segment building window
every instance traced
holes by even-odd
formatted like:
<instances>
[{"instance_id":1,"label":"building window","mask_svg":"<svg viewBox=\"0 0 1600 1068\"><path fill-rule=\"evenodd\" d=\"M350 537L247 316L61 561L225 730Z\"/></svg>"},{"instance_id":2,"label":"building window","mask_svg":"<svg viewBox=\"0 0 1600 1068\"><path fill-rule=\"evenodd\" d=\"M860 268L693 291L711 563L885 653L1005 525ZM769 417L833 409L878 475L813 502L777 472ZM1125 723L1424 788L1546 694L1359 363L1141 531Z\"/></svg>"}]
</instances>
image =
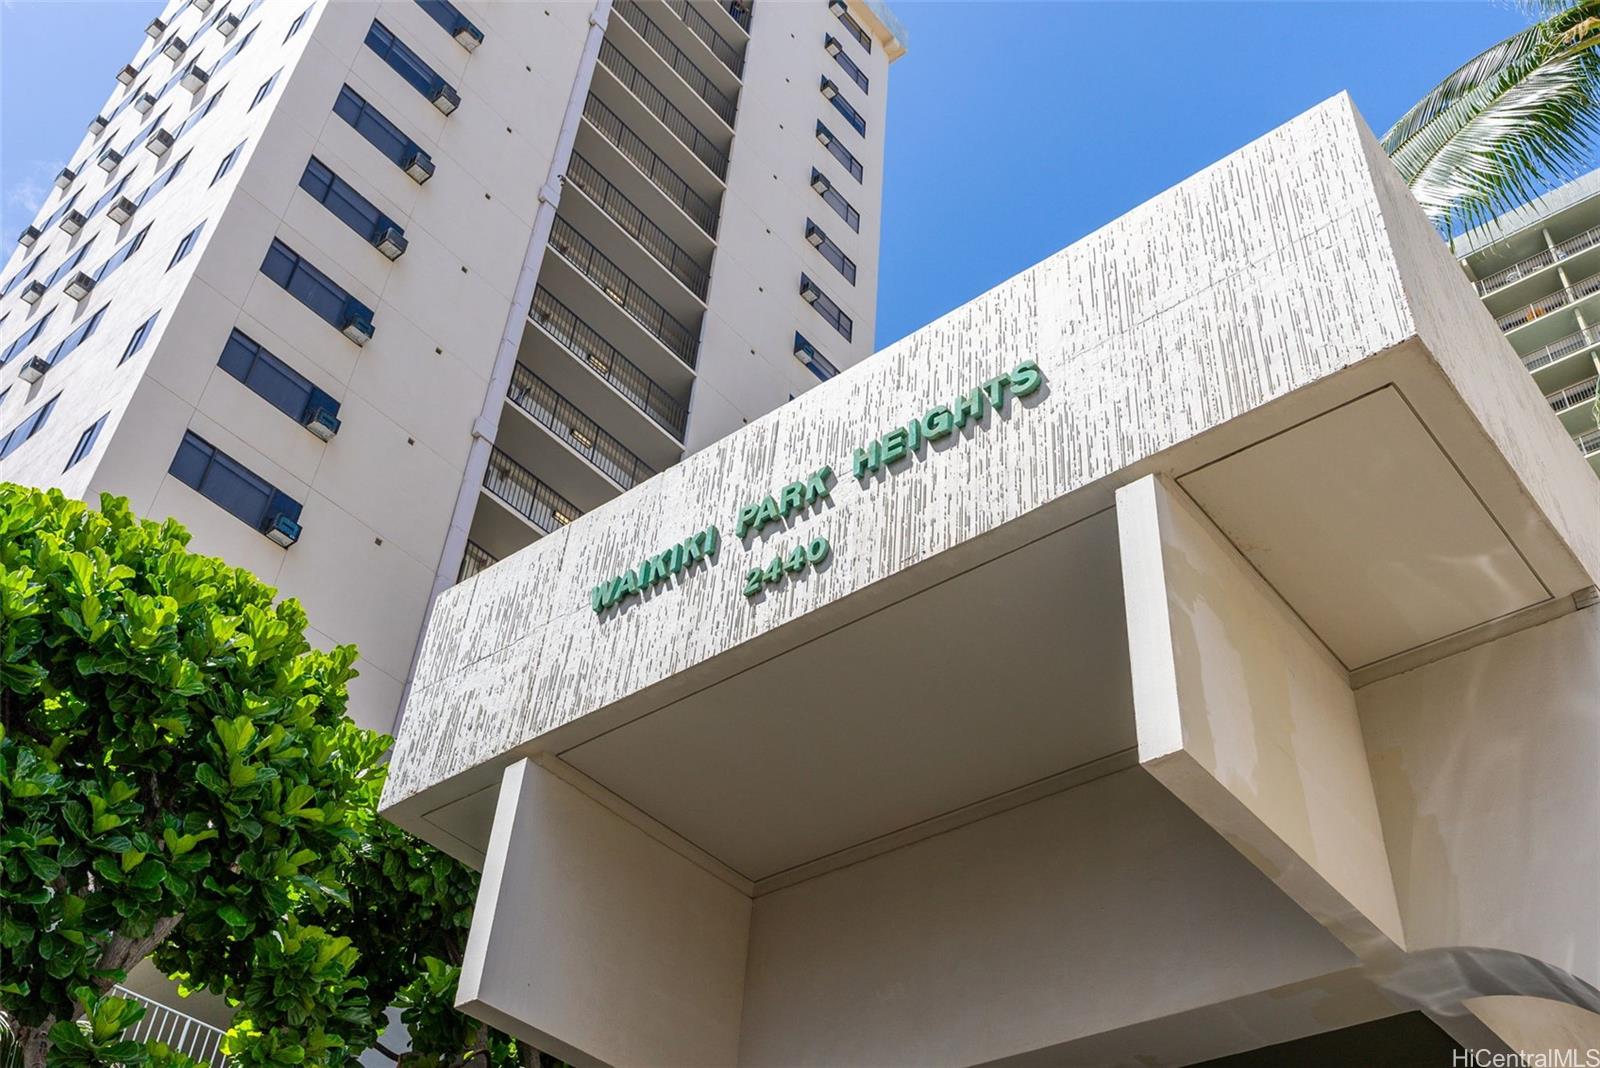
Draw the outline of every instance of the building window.
<instances>
[{"instance_id":1,"label":"building window","mask_svg":"<svg viewBox=\"0 0 1600 1068\"><path fill-rule=\"evenodd\" d=\"M139 197L138 203L141 207L150 199L159 193L180 174L190 154L186 152L173 166L156 178Z\"/></svg>"},{"instance_id":2,"label":"building window","mask_svg":"<svg viewBox=\"0 0 1600 1068\"><path fill-rule=\"evenodd\" d=\"M868 78L858 65L844 52L842 44L831 35L825 35L825 48L833 55L836 62L851 78L864 93L869 92L869 82Z\"/></svg>"},{"instance_id":3,"label":"building window","mask_svg":"<svg viewBox=\"0 0 1600 1068\"><path fill-rule=\"evenodd\" d=\"M351 300L350 295L325 275L310 265L280 240L275 238L261 268L262 272L299 300L317 315L337 328L344 329L347 307Z\"/></svg>"},{"instance_id":4,"label":"building window","mask_svg":"<svg viewBox=\"0 0 1600 1068\"><path fill-rule=\"evenodd\" d=\"M800 294L822 318L835 328L847 341L853 338L853 322L850 317L805 274L801 273Z\"/></svg>"},{"instance_id":5,"label":"building window","mask_svg":"<svg viewBox=\"0 0 1600 1068\"><path fill-rule=\"evenodd\" d=\"M855 263L843 253L842 249L828 237L824 231L808 218L805 232L807 241L852 285L856 283L857 269Z\"/></svg>"},{"instance_id":6,"label":"building window","mask_svg":"<svg viewBox=\"0 0 1600 1068\"><path fill-rule=\"evenodd\" d=\"M864 49L869 55L872 51L872 38L867 32L842 6L835 10L839 20L850 34Z\"/></svg>"},{"instance_id":7,"label":"building window","mask_svg":"<svg viewBox=\"0 0 1600 1068\"><path fill-rule=\"evenodd\" d=\"M54 285L59 279L68 275L75 269L93 245L96 238L92 237L64 261L47 277L45 284L47 288Z\"/></svg>"},{"instance_id":8,"label":"building window","mask_svg":"<svg viewBox=\"0 0 1600 1068\"><path fill-rule=\"evenodd\" d=\"M365 239L370 240L385 226L394 224L349 184L337 176L319 160L312 156L300 180L300 187L325 206L334 215Z\"/></svg>"},{"instance_id":9,"label":"building window","mask_svg":"<svg viewBox=\"0 0 1600 1068\"><path fill-rule=\"evenodd\" d=\"M156 115L146 126L139 130L122 152L122 157L126 159L131 156L135 149L141 146L158 127L169 110L170 106Z\"/></svg>"},{"instance_id":10,"label":"building window","mask_svg":"<svg viewBox=\"0 0 1600 1068\"><path fill-rule=\"evenodd\" d=\"M417 4L444 29L459 41L463 31L480 43L483 35L467 17L448 0L416 0Z\"/></svg>"},{"instance_id":11,"label":"building window","mask_svg":"<svg viewBox=\"0 0 1600 1068\"><path fill-rule=\"evenodd\" d=\"M58 343L48 354L47 361L52 367L64 360L94 333L105 312L109 306L109 302L100 307L97 311Z\"/></svg>"},{"instance_id":12,"label":"building window","mask_svg":"<svg viewBox=\"0 0 1600 1068\"><path fill-rule=\"evenodd\" d=\"M315 4L309 6L295 18L289 27L283 40L285 43L299 31L307 17L311 12Z\"/></svg>"},{"instance_id":13,"label":"building window","mask_svg":"<svg viewBox=\"0 0 1600 1068\"><path fill-rule=\"evenodd\" d=\"M811 186L832 209L857 233L860 229L860 214L835 188L829 179L813 167L811 174Z\"/></svg>"},{"instance_id":14,"label":"building window","mask_svg":"<svg viewBox=\"0 0 1600 1068\"><path fill-rule=\"evenodd\" d=\"M131 169L128 173L122 176L116 184L106 190L89 210L86 215L91 218L114 199L119 196L133 174L135 170Z\"/></svg>"},{"instance_id":15,"label":"building window","mask_svg":"<svg viewBox=\"0 0 1600 1068\"><path fill-rule=\"evenodd\" d=\"M222 98L228 86L224 85L211 94L202 108L188 117L174 133L174 140L181 138L188 130L206 117Z\"/></svg>"},{"instance_id":16,"label":"building window","mask_svg":"<svg viewBox=\"0 0 1600 1068\"><path fill-rule=\"evenodd\" d=\"M42 405L11 429L0 441L0 461L6 458L45 426L52 410L60 395L59 391Z\"/></svg>"},{"instance_id":17,"label":"building window","mask_svg":"<svg viewBox=\"0 0 1600 1068\"><path fill-rule=\"evenodd\" d=\"M424 60L402 42L378 20L374 20L365 39L366 45L371 49L405 80L430 100L445 82Z\"/></svg>"},{"instance_id":18,"label":"building window","mask_svg":"<svg viewBox=\"0 0 1600 1068\"><path fill-rule=\"evenodd\" d=\"M861 164L838 140L822 122L818 121L816 125L816 139L825 146L833 157L859 182L863 179L864 172Z\"/></svg>"},{"instance_id":19,"label":"building window","mask_svg":"<svg viewBox=\"0 0 1600 1068\"><path fill-rule=\"evenodd\" d=\"M14 340L0 354L0 366L4 366L18 353L24 350L44 329L53 315L55 308L53 307Z\"/></svg>"},{"instance_id":20,"label":"building window","mask_svg":"<svg viewBox=\"0 0 1600 1068\"><path fill-rule=\"evenodd\" d=\"M203 221L182 238L175 249L167 269L169 270L187 256L197 242L203 230L205 222Z\"/></svg>"},{"instance_id":21,"label":"building window","mask_svg":"<svg viewBox=\"0 0 1600 1068\"><path fill-rule=\"evenodd\" d=\"M219 181L231 170L247 141L241 141L221 160L210 184L214 186Z\"/></svg>"},{"instance_id":22,"label":"building window","mask_svg":"<svg viewBox=\"0 0 1600 1068\"><path fill-rule=\"evenodd\" d=\"M265 99L271 92L278 77L282 72L281 66L257 90L246 112L251 111Z\"/></svg>"},{"instance_id":23,"label":"building window","mask_svg":"<svg viewBox=\"0 0 1600 1068\"><path fill-rule=\"evenodd\" d=\"M99 417L96 421L84 430L73 449L63 470L69 470L88 455L91 451L99 433L109 413L108 412Z\"/></svg>"},{"instance_id":24,"label":"building window","mask_svg":"<svg viewBox=\"0 0 1600 1068\"><path fill-rule=\"evenodd\" d=\"M820 81L820 90L833 106L860 135L866 136L866 122L864 117L851 105L845 100L838 86L830 79L823 75Z\"/></svg>"},{"instance_id":25,"label":"building window","mask_svg":"<svg viewBox=\"0 0 1600 1068\"><path fill-rule=\"evenodd\" d=\"M46 246L40 249L28 263L0 287L0 297L6 296L16 284L27 279L42 262L50 247Z\"/></svg>"},{"instance_id":26,"label":"building window","mask_svg":"<svg viewBox=\"0 0 1600 1068\"><path fill-rule=\"evenodd\" d=\"M143 346L154 326L159 315L159 309L139 326L132 334L118 362L119 366L124 363L140 350Z\"/></svg>"},{"instance_id":27,"label":"building window","mask_svg":"<svg viewBox=\"0 0 1600 1068\"><path fill-rule=\"evenodd\" d=\"M217 363L223 370L291 418L301 422L313 407L325 408L332 414L337 414L337 402L284 362L239 330L235 328Z\"/></svg>"},{"instance_id":28,"label":"building window","mask_svg":"<svg viewBox=\"0 0 1600 1068\"><path fill-rule=\"evenodd\" d=\"M794 353L812 372L819 380L826 381L838 373L836 368L800 333L796 332L794 339Z\"/></svg>"},{"instance_id":29,"label":"building window","mask_svg":"<svg viewBox=\"0 0 1600 1068\"><path fill-rule=\"evenodd\" d=\"M97 283L107 277L138 251L150 229L151 224L147 224L140 231L131 238L108 259L97 271L94 276Z\"/></svg>"},{"instance_id":30,"label":"building window","mask_svg":"<svg viewBox=\"0 0 1600 1068\"><path fill-rule=\"evenodd\" d=\"M347 85L342 88L333 110L368 141L394 162L403 167L416 147L413 142L358 94Z\"/></svg>"},{"instance_id":31,"label":"building window","mask_svg":"<svg viewBox=\"0 0 1600 1068\"><path fill-rule=\"evenodd\" d=\"M301 505L191 431L187 430L168 472L254 529L261 530L273 515L280 513L295 521L300 517Z\"/></svg>"},{"instance_id":32,"label":"building window","mask_svg":"<svg viewBox=\"0 0 1600 1068\"><path fill-rule=\"evenodd\" d=\"M40 224L39 228L42 232L47 231L57 223L72 209L82 189L74 189L70 196L49 216Z\"/></svg>"},{"instance_id":33,"label":"building window","mask_svg":"<svg viewBox=\"0 0 1600 1068\"><path fill-rule=\"evenodd\" d=\"M250 43L259 27L260 23L256 23L244 36L240 41L228 49L220 58L211 73L213 77ZM251 7L241 14L241 20L250 13Z\"/></svg>"}]
</instances>

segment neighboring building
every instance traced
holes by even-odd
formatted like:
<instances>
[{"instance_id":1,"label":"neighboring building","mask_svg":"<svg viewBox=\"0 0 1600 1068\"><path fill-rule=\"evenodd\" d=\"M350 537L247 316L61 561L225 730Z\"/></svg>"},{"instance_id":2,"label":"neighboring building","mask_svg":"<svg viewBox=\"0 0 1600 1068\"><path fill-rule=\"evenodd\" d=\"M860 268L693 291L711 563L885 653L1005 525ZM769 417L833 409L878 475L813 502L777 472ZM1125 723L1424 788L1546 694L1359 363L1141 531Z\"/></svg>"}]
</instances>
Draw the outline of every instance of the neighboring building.
<instances>
[{"instance_id":1,"label":"neighboring building","mask_svg":"<svg viewBox=\"0 0 1600 1068\"><path fill-rule=\"evenodd\" d=\"M1600 816L1600 486L1346 96L1318 107L826 383L441 596L426 636L386 784L385 815L483 870L459 991L461 1008L577 1065L834 1066L1333 1064L1392 1066L1510 1063L1509 1048L1576 1065L1600 1047L1599 820Z\"/></svg>"},{"instance_id":2,"label":"neighboring building","mask_svg":"<svg viewBox=\"0 0 1600 1068\"><path fill-rule=\"evenodd\" d=\"M533 542L870 353L873 341L888 63L904 51L888 11L876 2L649 0L489 3L484 0L171 0L125 69L95 73L113 87L104 109L0 276L0 477L95 500L102 491L128 496L140 515L177 517L194 533L193 547L247 568L305 604L318 641L360 646L351 710L363 725L391 729L430 598L465 574Z\"/></svg>"},{"instance_id":3,"label":"neighboring building","mask_svg":"<svg viewBox=\"0 0 1600 1068\"><path fill-rule=\"evenodd\" d=\"M1595 470L1600 473L1600 411L1596 408L1597 378L1600 374L1600 169L1552 191L1526 207L1510 212L1455 239L1452 247L1469 279L1566 429Z\"/></svg>"}]
</instances>

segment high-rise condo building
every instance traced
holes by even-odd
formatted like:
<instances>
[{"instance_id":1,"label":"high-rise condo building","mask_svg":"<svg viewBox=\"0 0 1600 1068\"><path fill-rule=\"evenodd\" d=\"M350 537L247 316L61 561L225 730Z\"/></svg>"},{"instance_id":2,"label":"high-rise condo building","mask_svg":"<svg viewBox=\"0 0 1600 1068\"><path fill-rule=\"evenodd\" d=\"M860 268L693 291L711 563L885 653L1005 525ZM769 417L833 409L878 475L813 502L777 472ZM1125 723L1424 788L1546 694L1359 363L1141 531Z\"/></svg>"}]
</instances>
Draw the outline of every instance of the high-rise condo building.
<instances>
[{"instance_id":1,"label":"high-rise condo building","mask_svg":"<svg viewBox=\"0 0 1600 1068\"><path fill-rule=\"evenodd\" d=\"M771 3L652 0L490 3L485 0L171 0L121 71L82 72L106 80L110 96L0 275L0 479L55 487L92 501L109 490L149 517L177 516L194 534L193 547L247 568L304 603L320 641L357 643L361 654L351 710L364 725L390 729L431 597L463 576L528 544L871 353L874 328L888 64L904 52L903 34L882 4L852 0Z\"/></svg>"},{"instance_id":2,"label":"high-rise condo building","mask_svg":"<svg viewBox=\"0 0 1600 1068\"><path fill-rule=\"evenodd\" d=\"M1600 373L1600 169L1546 194L1537 201L1456 238L1452 247L1485 304L1567 430L1596 471L1600 473L1600 428L1596 411L1597 377Z\"/></svg>"}]
</instances>

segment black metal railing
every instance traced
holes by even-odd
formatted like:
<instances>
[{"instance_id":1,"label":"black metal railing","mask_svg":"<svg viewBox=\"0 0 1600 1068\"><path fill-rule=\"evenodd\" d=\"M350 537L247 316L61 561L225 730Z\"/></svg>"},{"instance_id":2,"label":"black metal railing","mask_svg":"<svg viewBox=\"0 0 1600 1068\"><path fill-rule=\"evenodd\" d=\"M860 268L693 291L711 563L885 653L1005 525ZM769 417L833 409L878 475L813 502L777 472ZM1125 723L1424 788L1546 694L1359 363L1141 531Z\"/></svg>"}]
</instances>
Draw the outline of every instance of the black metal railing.
<instances>
[{"instance_id":1,"label":"black metal railing","mask_svg":"<svg viewBox=\"0 0 1600 1068\"><path fill-rule=\"evenodd\" d=\"M681 442L685 433L687 409L660 385L656 383L544 288L538 287L530 311L530 320L642 411Z\"/></svg>"},{"instance_id":2,"label":"black metal railing","mask_svg":"<svg viewBox=\"0 0 1600 1068\"><path fill-rule=\"evenodd\" d=\"M637 0L618 0L613 8L643 39L650 48L709 106L732 128L735 115L735 103L720 91L694 63L648 15Z\"/></svg>"},{"instance_id":3,"label":"black metal railing","mask_svg":"<svg viewBox=\"0 0 1600 1068\"><path fill-rule=\"evenodd\" d=\"M708 271L674 241L580 154L573 152L566 173L567 181L579 188L614 222L625 232L636 240L656 260L703 301L707 295Z\"/></svg>"},{"instance_id":4,"label":"black metal railing","mask_svg":"<svg viewBox=\"0 0 1600 1068\"><path fill-rule=\"evenodd\" d=\"M558 216L553 223L549 243L552 248L598 287L631 317L691 368L695 363L695 334L670 314L612 261L564 219Z\"/></svg>"},{"instance_id":5,"label":"black metal railing","mask_svg":"<svg viewBox=\"0 0 1600 1068\"><path fill-rule=\"evenodd\" d=\"M631 162L665 195L676 204L709 236L715 237L717 220L715 209L699 195L629 127L602 101L591 93L585 103L584 116L621 154Z\"/></svg>"},{"instance_id":6,"label":"black metal railing","mask_svg":"<svg viewBox=\"0 0 1600 1068\"><path fill-rule=\"evenodd\" d=\"M608 40L602 40L599 58L601 64L608 70L677 138L720 179L726 178L727 158L724 152L705 135L650 82L627 57Z\"/></svg>"},{"instance_id":7,"label":"black metal railing","mask_svg":"<svg viewBox=\"0 0 1600 1068\"><path fill-rule=\"evenodd\" d=\"M508 396L512 403L571 447L622 489L630 488L654 474L652 468L526 366L518 362L514 369Z\"/></svg>"},{"instance_id":8,"label":"black metal railing","mask_svg":"<svg viewBox=\"0 0 1600 1068\"><path fill-rule=\"evenodd\" d=\"M457 580L459 582L463 581L482 571L497 562L496 558L486 550L469 539L465 546Z\"/></svg>"},{"instance_id":9,"label":"black metal railing","mask_svg":"<svg viewBox=\"0 0 1600 1068\"><path fill-rule=\"evenodd\" d=\"M665 6L682 20L694 35L699 38L728 69L737 76L742 76L744 49L729 42L714 28L701 12L684 0L665 0ZM749 32L749 13L745 12L741 25ZM726 9L738 22L739 16L730 5Z\"/></svg>"},{"instance_id":10,"label":"black metal railing","mask_svg":"<svg viewBox=\"0 0 1600 1068\"><path fill-rule=\"evenodd\" d=\"M494 447L484 476L484 488L543 532L549 534L580 516L583 512L558 494L501 450Z\"/></svg>"}]
</instances>

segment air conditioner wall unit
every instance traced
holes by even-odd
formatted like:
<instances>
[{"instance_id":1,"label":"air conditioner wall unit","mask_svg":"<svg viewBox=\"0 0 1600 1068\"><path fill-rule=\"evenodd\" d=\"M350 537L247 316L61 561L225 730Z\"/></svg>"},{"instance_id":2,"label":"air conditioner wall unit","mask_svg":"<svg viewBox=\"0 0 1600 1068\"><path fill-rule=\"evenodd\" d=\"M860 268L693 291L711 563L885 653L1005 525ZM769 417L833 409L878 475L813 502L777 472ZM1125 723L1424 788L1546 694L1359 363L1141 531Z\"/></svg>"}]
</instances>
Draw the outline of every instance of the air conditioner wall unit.
<instances>
[{"instance_id":1,"label":"air conditioner wall unit","mask_svg":"<svg viewBox=\"0 0 1600 1068\"><path fill-rule=\"evenodd\" d=\"M21 292L20 296L23 301L30 305L37 304L47 290L42 281L34 280L27 285Z\"/></svg>"},{"instance_id":2,"label":"air conditioner wall unit","mask_svg":"<svg viewBox=\"0 0 1600 1068\"><path fill-rule=\"evenodd\" d=\"M50 368L50 363L44 356L32 356L22 367L18 377L24 382L31 384L40 380Z\"/></svg>"},{"instance_id":3,"label":"air conditioner wall unit","mask_svg":"<svg viewBox=\"0 0 1600 1068\"><path fill-rule=\"evenodd\" d=\"M65 286L65 292L70 298L80 301L87 297L93 290L95 286L95 279L85 272L80 271L75 273Z\"/></svg>"}]
</instances>

